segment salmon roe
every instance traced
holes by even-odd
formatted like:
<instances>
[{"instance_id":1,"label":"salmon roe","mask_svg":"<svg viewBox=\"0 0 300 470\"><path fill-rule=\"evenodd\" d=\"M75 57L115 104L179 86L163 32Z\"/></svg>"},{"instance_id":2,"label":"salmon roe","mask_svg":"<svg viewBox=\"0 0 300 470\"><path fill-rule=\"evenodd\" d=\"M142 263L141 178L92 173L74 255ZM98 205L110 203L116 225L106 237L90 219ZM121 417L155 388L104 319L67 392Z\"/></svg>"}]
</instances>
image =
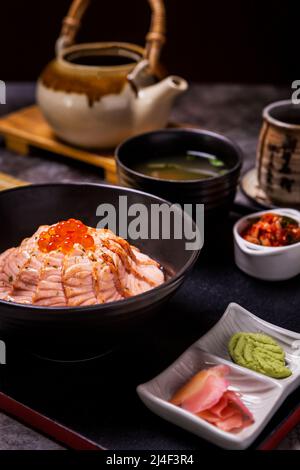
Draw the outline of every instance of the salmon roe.
<instances>
[{"instance_id":1,"label":"salmon roe","mask_svg":"<svg viewBox=\"0 0 300 470\"><path fill-rule=\"evenodd\" d=\"M55 226L51 226L48 230L41 233L38 242L39 249L45 253L55 250L60 250L64 253L69 253L73 248L76 243L80 244L85 249L93 250L95 246L94 238L88 233L88 227L79 220L73 219L68 219L70 220L58 222Z\"/></svg>"}]
</instances>

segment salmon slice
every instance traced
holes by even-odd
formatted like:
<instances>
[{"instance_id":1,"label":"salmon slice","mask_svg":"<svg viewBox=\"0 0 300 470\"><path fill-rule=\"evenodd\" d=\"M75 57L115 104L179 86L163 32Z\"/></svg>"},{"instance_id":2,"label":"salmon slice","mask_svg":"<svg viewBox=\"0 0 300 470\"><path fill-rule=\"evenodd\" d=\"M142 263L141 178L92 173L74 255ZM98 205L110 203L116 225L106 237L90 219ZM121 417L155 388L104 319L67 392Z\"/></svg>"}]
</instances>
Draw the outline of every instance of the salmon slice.
<instances>
[{"instance_id":1,"label":"salmon slice","mask_svg":"<svg viewBox=\"0 0 300 470\"><path fill-rule=\"evenodd\" d=\"M122 275L123 285L130 293L130 295L137 295L150 289L158 285L163 282L157 282L157 280L152 278L153 273L150 271L150 276L146 275L142 270L141 266L137 265L134 259L130 257L122 246L113 239L107 238L102 240L104 247L102 248L109 251L115 262L115 264L120 271L126 271ZM162 279L164 279L162 272L156 267L155 269L162 274Z\"/></svg>"},{"instance_id":2,"label":"salmon slice","mask_svg":"<svg viewBox=\"0 0 300 470\"><path fill-rule=\"evenodd\" d=\"M11 289L11 284L9 280L3 270L7 259L16 249L12 248L7 250L0 255L0 299L4 299L8 293Z\"/></svg>"},{"instance_id":3,"label":"salmon slice","mask_svg":"<svg viewBox=\"0 0 300 470\"><path fill-rule=\"evenodd\" d=\"M19 303L30 304L34 303L34 299L43 265L44 256L37 254L38 255L32 254L27 263L23 266L18 275L13 285L13 288L10 292L8 300Z\"/></svg>"},{"instance_id":4,"label":"salmon slice","mask_svg":"<svg viewBox=\"0 0 300 470\"><path fill-rule=\"evenodd\" d=\"M160 266L158 262L152 259L147 255L141 252L137 248L132 246L132 250L135 256L136 262L140 265L153 266L157 268L160 268Z\"/></svg>"},{"instance_id":5,"label":"salmon slice","mask_svg":"<svg viewBox=\"0 0 300 470\"><path fill-rule=\"evenodd\" d=\"M124 292L124 297L130 296L137 295L150 289L150 285L139 277L136 276L137 268L133 260L129 259L124 253L123 251L114 251L114 247L110 244L110 249L105 246L101 249L110 256L114 263L115 268L116 268L123 292Z\"/></svg>"},{"instance_id":6,"label":"salmon slice","mask_svg":"<svg viewBox=\"0 0 300 470\"><path fill-rule=\"evenodd\" d=\"M94 305L98 303L94 286L94 276L93 263L87 255L85 250L77 244L75 248L70 255L65 255L63 265L62 279L66 298L67 305L75 307L80 306Z\"/></svg>"},{"instance_id":7,"label":"salmon slice","mask_svg":"<svg viewBox=\"0 0 300 470\"><path fill-rule=\"evenodd\" d=\"M107 257L105 261L101 261L96 263L95 269L96 285L97 295L97 299L99 303L103 303L115 301L123 299L125 296L124 289L123 289L119 280L118 275L112 261L108 262Z\"/></svg>"},{"instance_id":8,"label":"salmon slice","mask_svg":"<svg viewBox=\"0 0 300 470\"><path fill-rule=\"evenodd\" d=\"M11 287L7 293L6 297L3 299L10 301L14 301L13 295L16 284L18 286L19 278L24 269L30 262L32 256L37 250L37 242L39 235L44 228L42 225L36 232L32 237L24 239L19 247L12 251L6 259L2 270L2 274L4 283L8 283ZM29 300L26 295L25 302L26 304ZM23 301L23 297L21 294L21 298Z\"/></svg>"},{"instance_id":9,"label":"salmon slice","mask_svg":"<svg viewBox=\"0 0 300 470\"><path fill-rule=\"evenodd\" d=\"M10 253L5 261L3 268L3 281L11 286L10 293L13 289L14 284L18 277L20 271L26 263L30 260L30 256L27 251L19 247L14 250Z\"/></svg>"},{"instance_id":10,"label":"salmon slice","mask_svg":"<svg viewBox=\"0 0 300 470\"><path fill-rule=\"evenodd\" d=\"M114 282L115 288L118 291L119 295L117 300L128 297L134 295L132 291L128 282L128 274L126 270L125 266L119 254L109 249L105 245L102 248L102 257L105 263L106 263L110 266L110 270L113 275Z\"/></svg>"},{"instance_id":11,"label":"salmon slice","mask_svg":"<svg viewBox=\"0 0 300 470\"><path fill-rule=\"evenodd\" d=\"M37 285L36 293L34 298L34 302L36 305L52 307L61 307L66 306L66 299L62 280L62 276L64 257L63 253L57 251L53 251L48 256L44 256L44 262Z\"/></svg>"},{"instance_id":12,"label":"salmon slice","mask_svg":"<svg viewBox=\"0 0 300 470\"><path fill-rule=\"evenodd\" d=\"M66 254L59 250L54 250L47 252L40 251L38 242L41 232L49 230L50 226L41 226L32 237L24 239L19 247L10 249L0 255L0 299L25 304L30 304L48 307L69 307L86 306L121 300L144 292L164 282L164 277L158 263L142 253L136 248L109 230L88 228L89 234L93 236L95 244L95 248L85 250L81 244L75 244L72 250Z\"/></svg>"}]
</instances>

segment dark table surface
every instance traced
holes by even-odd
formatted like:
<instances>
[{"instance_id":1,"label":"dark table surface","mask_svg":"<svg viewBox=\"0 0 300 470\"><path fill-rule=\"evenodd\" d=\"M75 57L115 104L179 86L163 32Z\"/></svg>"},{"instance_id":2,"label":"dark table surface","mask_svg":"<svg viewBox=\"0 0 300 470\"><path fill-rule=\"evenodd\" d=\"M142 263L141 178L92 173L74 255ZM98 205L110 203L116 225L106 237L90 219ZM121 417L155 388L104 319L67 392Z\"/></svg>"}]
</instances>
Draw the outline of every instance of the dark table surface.
<instances>
[{"instance_id":1,"label":"dark table surface","mask_svg":"<svg viewBox=\"0 0 300 470\"><path fill-rule=\"evenodd\" d=\"M300 332L300 316L298 319L298 278L280 285L256 281L241 273L233 266L232 252L224 253L219 249L216 256L209 260L205 253L202 259L202 265L181 291L177 303L200 329L191 338L183 332L183 338L195 339L204 331L211 327L224 311L229 302L235 301L267 320L288 328L294 327ZM261 113L264 106L275 100L290 98L291 90L270 85L250 86L193 84L185 95L178 100L172 114L172 120L189 123L224 134L237 142L243 150L245 157L243 173L254 166L257 140L261 122ZM3 144L0 148L0 170L22 179L35 183L69 181L101 182L99 169L61 158L46 156L39 157L37 153L26 157L13 154L5 149ZM3 414L0 414L0 449L57 449L61 447ZM34 84L9 84L7 90L7 105L0 105L0 116L34 102ZM300 431L296 429L287 441L280 448L300 448ZM195 299L196 308L190 306L189 299L198 290L199 298ZM223 289L212 283L215 272L220 272L218 280ZM245 197L240 192L236 198L239 203L247 204ZM182 347L188 344L182 339ZM289 309L285 308L288 297Z\"/></svg>"}]
</instances>

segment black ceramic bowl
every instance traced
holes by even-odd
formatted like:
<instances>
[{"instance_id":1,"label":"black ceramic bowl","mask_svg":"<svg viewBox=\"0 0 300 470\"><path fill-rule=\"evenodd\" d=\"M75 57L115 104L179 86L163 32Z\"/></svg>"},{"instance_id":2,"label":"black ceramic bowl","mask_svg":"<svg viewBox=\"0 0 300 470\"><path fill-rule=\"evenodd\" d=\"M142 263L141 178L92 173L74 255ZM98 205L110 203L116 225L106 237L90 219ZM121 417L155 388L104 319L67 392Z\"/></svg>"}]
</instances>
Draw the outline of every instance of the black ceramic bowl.
<instances>
[{"instance_id":1,"label":"black ceramic bowl","mask_svg":"<svg viewBox=\"0 0 300 470\"><path fill-rule=\"evenodd\" d=\"M228 210L234 199L238 183L242 161L241 149L224 136L204 130L188 129L167 129L147 133L136 136L127 140L118 147L116 154L119 180L122 185L146 191L173 202L184 203L200 203L205 204L205 212ZM155 155L164 156L183 154L190 150L205 152L215 155L228 166L227 174L203 180L167 180L151 177L133 170L135 162L142 159L155 158Z\"/></svg>"},{"instance_id":2,"label":"black ceramic bowl","mask_svg":"<svg viewBox=\"0 0 300 470\"><path fill-rule=\"evenodd\" d=\"M168 240L155 240L129 241L158 261L172 274L164 284L143 294L124 300L90 307L68 308L47 308L0 301L0 331L20 344L45 356L52 357L67 357L78 358L91 354L104 352L118 344L121 337L127 339L126 335L136 327L144 324L148 317L159 311L163 304L170 298L183 282L187 273L197 259L199 251L185 251L185 241L174 239ZM117 215L119 210L118 199L122 194L128 196L128 205L135 203L143 203L149 208L153 203L158 204L164 202L154 196L134 190L105 185L79 184L49 184L45 185L36 185L0 192L0 213L1 227L0 252L17 245L26 237L32 235L39 225L50 224L73 217L81 220L88 225L95 227L100 219L95 213L100 203L109 203L115 207Z\"/></svg>"}]
</instances>

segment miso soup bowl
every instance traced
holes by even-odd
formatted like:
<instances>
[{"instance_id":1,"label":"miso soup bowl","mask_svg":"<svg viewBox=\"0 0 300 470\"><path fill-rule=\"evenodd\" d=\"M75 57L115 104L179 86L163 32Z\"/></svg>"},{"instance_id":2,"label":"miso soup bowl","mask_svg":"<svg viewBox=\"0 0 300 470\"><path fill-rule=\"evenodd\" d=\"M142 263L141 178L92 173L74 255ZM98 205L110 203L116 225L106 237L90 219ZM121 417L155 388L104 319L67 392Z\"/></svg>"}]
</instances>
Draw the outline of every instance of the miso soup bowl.
<instances>
[{"instance_id":1,"label":"miso soup bowl","mask_svg":"<svg viewBox=\"0 0 300 470\"><path fill-rule=\"evenodd\" d=\"M233 229L234 239L234 253L236 265L244 272L251 276L262 280L273 281L287 280L300 274L300 243L297 243L283 247L268 247L254 244L243 239L241 235L245 228L255 219L267 213L274 213L290 217L300 224L300 212L293 209L281 208L283 209L268 210L254 213L241 218L235 225Z\"/></svg>"},{"instance_id":2,"label":"miso soup bowl","mask_svg":"<svg viewBox=\"0 0 300 470\"><path fill-rule=\"evenodd\" d=\"M190 129L165 129L142 134L127 140L118 147L116 154L119 181L122 185L142 190L156 195L174 203L201 203L205 205L205 212L211 214L217 211L227 212L234 200L239 179L242 162L242 152L236 144L224 136L206 130ZM181 180L169 180L149 176L135 170L135 163L140 160L165 156L171 156L175 154L184 154L188 151L198 151L212 154L223 161L228 168L226 174L207 179Z\"/></svg>"}]
</instances>

